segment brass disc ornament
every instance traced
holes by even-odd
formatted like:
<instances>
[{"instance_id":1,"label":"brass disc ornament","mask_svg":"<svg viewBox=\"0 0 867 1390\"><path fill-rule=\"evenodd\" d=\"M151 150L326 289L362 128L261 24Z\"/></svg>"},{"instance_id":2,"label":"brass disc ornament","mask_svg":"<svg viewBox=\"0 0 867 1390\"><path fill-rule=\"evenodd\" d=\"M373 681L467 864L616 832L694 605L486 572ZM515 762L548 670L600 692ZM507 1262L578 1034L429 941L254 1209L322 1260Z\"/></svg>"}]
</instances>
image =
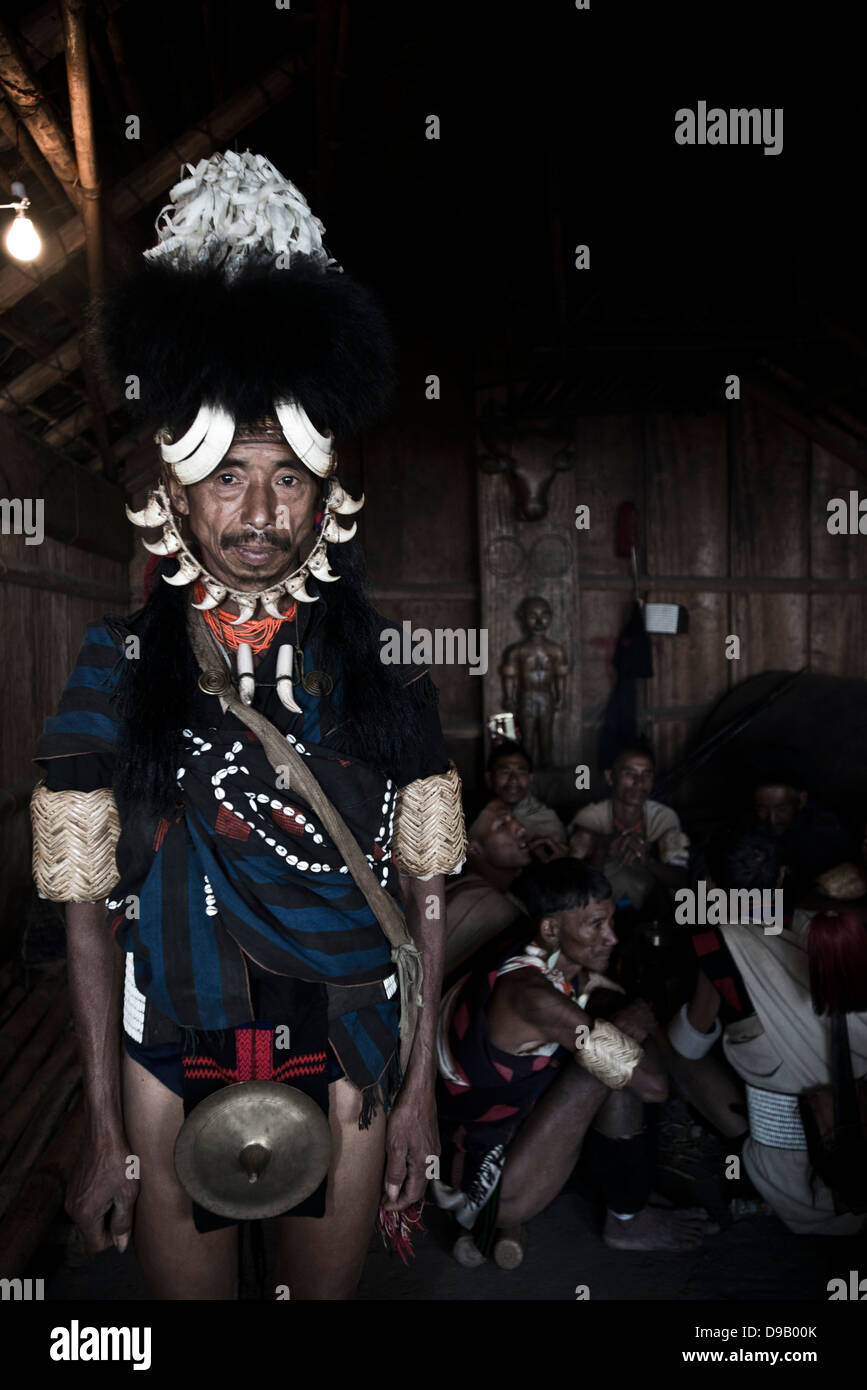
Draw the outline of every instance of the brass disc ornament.
<instances>
[{"instance_id":1,"label":"brass disc ornament","mask_svg":"<svg viewBox=\"0 0 867 1390\"><path fill-rule=\"evenodd\" d=\"M206 694L213 695L225 695L231 687L231 681L227 671L215 669L202 672L198 679L199 688Z\"/></svg>"},{"instance_id":2,"label":"brass disc ornament","mask_svg":"<svg viewBox=\"0 0 867 1390\"><path fill-rule=\"evenodd\" d=\"M334 685L333 678L326 672L314 669L303 675L301 683L306 692L317 697L330 694Z\"/></svg>"},{"instance_id":3,"label":"brass disc ornament","mask_svg":"<svg viewBox=\"0 0 867 1390\"><path fill-rule=\"evenodd\" d=\"M290 1210L314 1192L326 1176L332 1156L332 1138L327 1117L311 1097L296 1088L274 1081L249 1081L230 1085L203 1099L190 1113L179 1132L174 1151L176 1175L189 1196L208 1211L236 1220L269 1218Z\"/></svg>"}]
</instances>

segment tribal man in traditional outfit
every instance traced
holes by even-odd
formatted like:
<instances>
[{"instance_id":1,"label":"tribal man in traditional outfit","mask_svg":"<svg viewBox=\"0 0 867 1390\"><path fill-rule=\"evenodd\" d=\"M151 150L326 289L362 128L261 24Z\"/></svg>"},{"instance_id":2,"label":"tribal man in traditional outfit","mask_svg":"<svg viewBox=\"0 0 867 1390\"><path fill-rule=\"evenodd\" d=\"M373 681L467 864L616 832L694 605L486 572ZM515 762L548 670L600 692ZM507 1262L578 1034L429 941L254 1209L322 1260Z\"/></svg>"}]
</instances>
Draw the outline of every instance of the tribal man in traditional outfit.
<instances>
[{"instance_id":1,"label":"tribal man in traditional outfit","mask_svg":"<svg viewBox=\"0 0 867 1390\"><path fill-rule=\"evenodd\" d=\"M580 1156L606 1200L604 1243L622 1250L694 1250L715 1228L702 1209L665 1210L652 1203L653 1144L645 1123L644 1102L659 1103L667 1097L666 1078L651 1059L655 1021L647 1004L627 1000L620 986L603 975L616 940L612 925L614 905L609 883L595 868L569 857L528 867L517 886L531 920L491 942L477 954L443 998L437 1035L439 1123L443 1144L443 1177L432 1184L437 1203L451 1212L466 1234L458 1235L453 1252L460 1263L474 1267L491 1253L498 1264L510 1269L520 1262L525 1225L559 1194Z\"/></svg>"},{"instance_id":2,"label":"tribal man in traditional outfit","mask_svg":"<svg viewBox=\"0 0 867 1390\"><path fill-rule=\"evenodd\" d=\"M863 1086L867 1073L867 933L862 914L840 903L815 914L799 910L784 930L768 932L758 909L753 919L703 927L694 933L693 944L700 963L694 995L669 1024L669 1042L691 1070L689 1099L718 1124L726 1078L703 1073L703 1065L720 1036L725 1057L745 1085L749 1131L742 1148L745 1171L752 1184L792 1232L813 1235L855 1235L867 1224L867 1182L862 1180L864 1201L853 1205L841 1200L814 1168L802 1115L801 1098L833 1084L834 1014L848 1042L850 1072ZM706 883L726 890L781 887L779 840L734 830L721 832L708 846Z\"/></svg>"},{"instance_id":3,"label":"tribal man in traditional outfit","mask_svg":"<svg viewBox=\"0 0 867 1390\"><path fill-rule=\"evenodd\" d=\"M389 335L377 302L325 254L319 223L302 197L263 157L219 154L189 170L158 219L159 243L97 309L93 329L114 386L137 379L140 417L160 425L161 482L134 520L159 563L143 610L93 625L36 754L46 776L33 798L34 870L40 894L67 904L69 973L85 1078L89 1134L66 1203L92 1249L126 1246L133 1224L137 1254L156 1297L231 1299L236 1279L237 1222L190 1198L173 1165L173 1147L185 1117L219 1088L247 1081L284 1082L313 1099L333 1157L305 1198L279 1219L275 1279L294 1299L351 1298L377 1216L391 1235L404 1236L438 1145L434 1107L434 1037L442 968L443 876L460 868L465 846L458 776L446 758L429 671L384 665L379 659L382 620L365 597L354 526L339 523L360 509L337 481L334 437L355 433L384 407L391 379ZM140 1177L131 1176L127 1155L138 1156Z\"/></svg>"}]
</instances>

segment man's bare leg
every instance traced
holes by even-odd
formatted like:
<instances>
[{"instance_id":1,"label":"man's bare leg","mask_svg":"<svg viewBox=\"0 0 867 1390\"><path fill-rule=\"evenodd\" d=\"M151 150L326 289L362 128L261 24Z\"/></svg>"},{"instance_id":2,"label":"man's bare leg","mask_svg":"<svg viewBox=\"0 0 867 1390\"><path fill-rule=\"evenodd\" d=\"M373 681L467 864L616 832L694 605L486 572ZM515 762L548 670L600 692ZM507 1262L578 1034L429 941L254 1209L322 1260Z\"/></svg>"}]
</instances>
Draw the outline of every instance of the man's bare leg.
<instances>
[{"instance_id":1,"label":"man's bare leg","mask_svg":"<svg viewBox=\"0 0 867 1390\"><path fill-rule=\"evenodd\" d=\"M748 1133L748 1124L745 1115L745 1097L738 1077L712 1053L698 1060L682 1058L666 1041L661 1041L659 1048L660 1065L666 1069L684 1100L698 1109L713 1126L727 1138L739 1137Z\"/></svg>"},{"instance_id":2,"label":"man's bare leg","mask_svg":"<svg viewBox=\"0 0 867 1390\"><path fill-rule=\"evenodd\" d=\"M176 1177L173 1161L174 1144L184 1119L183 1101L125 1053L123 1070L125 1126L132 1153L139 1156L141 1186L135 1209L134 1238L136 1253L154 1298L162 1300L232 1300L235 1296L237 1268L237 1226L202 1234L194 1226L191 1201Z\"/></svg>"},{"instance_id":3,"label":"man's bare leg","mask_svg":"<svg viewBox=\"0 0 867 1390\"><path fill-rule=\"evenodd\" d=\"M687 1251L698 1248L706 1236L718 1230L702 1208L673 1209L657 1207L648 1203L626 1220L607 1210L603 1230L603 1242L611 1248L629 1250ZM596 1116L594 1127L605 1139L616 1142L627 1142L641 1132L644 1124L644 1109L642 1101L629 1090L613 1091Z\"/></svg>"},{"instance_id":4,"label":"man's bare leg","mask_svg":"<svg viewBox=\"0 0 867 1390\"><path fill-rule=\"evenodd\" d=\"M367 1131L357 1128L361 1099L359 1091L344 1078L329 1085L329 1115L334 1148L324 1218L286 1216L278 1219L275 1284L289 1287L291 1300L348 1300L354 1296L376 1219L384 1179L386 1120L381 1106Z\"/></svg>"},{"instance_id":5,"label":"man's bare leg","mask_svg":"<svg viewBox=\"0 0 867 1390\"><path fill-rule=\"evenodd\" d=\"M511 1226L527 1222L546 1207L559 1194L576 1162L587 1130L597 1111L610 1093L608 1088L571 1060L565 1064L561 1075L545 1093L522 1125L508 1149L501 1184L498 1223L502 1226Z\"/></svg>"}]
</instances>

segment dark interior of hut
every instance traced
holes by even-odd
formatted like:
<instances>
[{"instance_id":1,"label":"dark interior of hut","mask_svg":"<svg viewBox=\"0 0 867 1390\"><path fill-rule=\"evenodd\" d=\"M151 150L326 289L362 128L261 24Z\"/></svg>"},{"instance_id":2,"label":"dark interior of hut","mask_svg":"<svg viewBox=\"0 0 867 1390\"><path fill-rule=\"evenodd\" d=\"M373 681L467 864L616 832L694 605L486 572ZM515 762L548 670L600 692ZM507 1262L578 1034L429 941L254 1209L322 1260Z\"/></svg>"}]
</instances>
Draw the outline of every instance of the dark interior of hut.
<instances>
[{"instance_id":1,"label":"dark interior of hut","mask_svg":"<svg viewBox=\"0 0 867 1390\"><path fill-rule=\"evenodd\" d=\"M130 1300L700 1300L764 1328L763 1307L854 1299L867 1210L867 302L857 198L858 89L822 66L834 14L807 38L780 4L727 6L723 19L687 6L399 4L378 0L7 1L0 24L0 574L4 603L0 834L0 1280L4 1297L107 1306ZM278 248L278 207L343 267L349 328L323 368L278 298L308 252L292 243L279 282L218 343L205 284L127 312L116 296L195 194L207 202L216 244ZM201 521L235 453L249 499L272 458L295 465L296 498L319 487L312 561L267 610L255 537L219 570ZM192 689L184 734L165 695L163 749L185 750L170 812L121 769L171 668L170 690ZM221 417L254 426L228 396L245 375L280 380L285 362L302 362L265 434L232 435L193 472ZM225 360L227 400L202 393L205 437L153 414L138 347L168 393ZM333 437L304 392L330 369L328 401L357 396L359 427ZM393 336L394 379L386 409L372 409L375 392L377 313ZM301 497L282 550L246 502L234 516L303 565ZM256 1129L255 1086L278 1091L279 1138ZM284 781L262 729L240 727L257 707L293 761ZM94 1173L122 1151L134 1160L122 1198ZM220 667L212 689L200 651L173 620L185 609ZM277 1034L327 1004L324 1020L282 1054ZM229 1083L205 1093L202 1040L220 1036L207 1065ZM132 526L162 480L172 507ZM352 832L344 843L316 796L331 797ZM363 1092L364 1129L349 1119L343 1088ZM256 747L263 786L238 796ZM363 553L373 609L363 603L354 556ZM268 1062L241 1060L270 1027ZM418 1014L407 959L425 966ZM224 1148L202 1160L206 1125ZM323 863L302 862L306 829ZM352 986L367 1004L340 1015ZM828 88L799 80L808 61ZM305 793L305 761L323 784Z\"/></svg>"}]
</instances>

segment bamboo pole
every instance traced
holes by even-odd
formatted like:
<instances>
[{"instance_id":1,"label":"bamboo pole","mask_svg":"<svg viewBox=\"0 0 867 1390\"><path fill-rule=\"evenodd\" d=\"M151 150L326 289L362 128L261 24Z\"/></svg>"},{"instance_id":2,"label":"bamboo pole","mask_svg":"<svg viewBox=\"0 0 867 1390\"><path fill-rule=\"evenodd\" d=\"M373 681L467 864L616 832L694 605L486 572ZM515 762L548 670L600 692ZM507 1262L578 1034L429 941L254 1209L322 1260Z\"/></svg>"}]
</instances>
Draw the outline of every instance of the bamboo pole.
<instances>
[{"instance_id":1,"label":"bamboo pole","mask_svg":"<svg viewBox=\"0 0 867 1390\"><path fill-rule=\"evenodd\" d=\"M40 182L54 204L62 207L65 203L65 193L63 187L53 174L43 158L25 125L16 116L5 100L0 96L0 129Z\"/></svg>"},{"instance_id":2,"label":"bamboo pole","mask_svg":"<svg viewBox=\"0 0 867 1390\"><path fill-rule=\"evenodd\" d=\"M61 11L64 29L67 81L77 172L86 236L86 252L91 293L98 294L102 281L102 242L100 218L100 186L94 140L84 0L61 0Z\"/></svg>"},{"instance_id":3,"label":"bamboo pole","mask_svg":"<svg viewBox=\"0 0 867 1390\"><path fill-rule=\"evenodd\" d=\"M24 123L58 180L67 198L75 209L80 209L82 200L78 184L78 171L74 157L62 127L48 105L46 95L41 90L13 35L0 19L0 79L11 107Z\"/></svg>"},{"instance_id":4,"label":"bamboo pole","mask_svg":"<svg viewBox=\"0 0 867 1390\"><path fill-rule=\"evenodd\" d=\"M101 196L94 138L87 37L84 0L60 0L64 30L68 92L85 230L85 247L91 296L96 297L101 292L103 276L103 245L101 219ZM111 480L117 475L109 439L105 407L97 374L93 371L85 353L81 358L87 392L92 408L92 426L105 474Z\"/></svg>"}]
</instances>

